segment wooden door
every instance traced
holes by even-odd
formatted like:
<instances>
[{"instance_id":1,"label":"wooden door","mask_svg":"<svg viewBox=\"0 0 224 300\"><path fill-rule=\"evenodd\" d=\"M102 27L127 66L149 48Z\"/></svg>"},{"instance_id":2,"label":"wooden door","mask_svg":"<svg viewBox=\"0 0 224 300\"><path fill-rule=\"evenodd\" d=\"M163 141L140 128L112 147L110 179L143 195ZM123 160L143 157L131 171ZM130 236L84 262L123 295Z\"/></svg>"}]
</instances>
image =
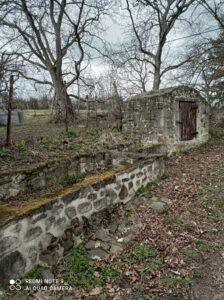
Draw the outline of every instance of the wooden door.
<instances>
[{"instance_id":1,"label":"wooden door","mask_svg":"<svg viewBox=\"0 0 224 300\"><path fill-rule=\"evenodd\" d=\"M180 130L181 140L185 141L188 140L192 140L197 134L197 123L196 125L197 117L197 109L198 107L196 103L194 102L187 102L181 101L180 104Z\"/></svg>"}]
</instances>

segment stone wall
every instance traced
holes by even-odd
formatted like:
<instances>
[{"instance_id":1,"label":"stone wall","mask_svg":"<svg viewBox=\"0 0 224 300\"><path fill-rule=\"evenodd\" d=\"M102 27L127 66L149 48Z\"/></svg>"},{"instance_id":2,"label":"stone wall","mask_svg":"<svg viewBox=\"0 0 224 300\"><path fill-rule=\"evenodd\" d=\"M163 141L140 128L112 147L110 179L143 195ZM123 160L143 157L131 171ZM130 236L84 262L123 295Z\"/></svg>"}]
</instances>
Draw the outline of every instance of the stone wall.
<instances>
[{"instance_id":1,"label":"stone wall","mask_svg":"<svg viewBox=\"0 0 224 300\"><path fill-rule=\"evenodd\" d=\"M55 160L31 166L31 167L15 170L11 170L0 172L0 200L5 200L11 197L15 197L21 193L24 193L28 191L37 191L44 188L49 187L53 185L63 183L67 176L75 175L78 179L79 177L91 172L95 172L104 170L106 168L111 167L112 160L110 152L106 153L102 152L94 155L87 155L72 157L66 160Z\"/></svg>"},{"instance_id":2,"label":"stone wall","mask_svg":"<svg viewBox=\"0 0 224 300\"><path fill-rule=\"evenodd\" d=\"M55 193L49 195L18 208L5 206L1 206L0 223L0 251L1 255L0 260L0 285L7 286L9 278L16 278L36 264L41 261L43 253L49 249L50 245L59 239L63 241L81 229L85 218L89 218L94 214L102 211L118 203L124 203L132 199L138 189L145 186L156 179L163 174L164 170L163 158L159 154L131 165L119 167L109 172L87 178L83 181L79 183Z\"/></svg>"},{"instance_id":3,"label":"stone wall","mask_svg":"<svg viewBox=\"0 0 224 300\"><path fill-rule=\"evenodd\" d=\"M207 141L209 136L208 131L209 120L208 113L208 108L204 100L196 90L188 87L175 87L153 92L149 92L134 96L125 103L124 108L123 128L125 132L129 133L132 137L141 141L146 144L160 142L164 142L167 146L167 152L171 153L177 150L179 146L184 147L189 147L192 145L199 144ZM198 104L197 115L197 131L198 133L196 138L190 141L180 141L180 127L179 120L180 122L179 101L193 101Z\"/></svg>"}]
</instances>

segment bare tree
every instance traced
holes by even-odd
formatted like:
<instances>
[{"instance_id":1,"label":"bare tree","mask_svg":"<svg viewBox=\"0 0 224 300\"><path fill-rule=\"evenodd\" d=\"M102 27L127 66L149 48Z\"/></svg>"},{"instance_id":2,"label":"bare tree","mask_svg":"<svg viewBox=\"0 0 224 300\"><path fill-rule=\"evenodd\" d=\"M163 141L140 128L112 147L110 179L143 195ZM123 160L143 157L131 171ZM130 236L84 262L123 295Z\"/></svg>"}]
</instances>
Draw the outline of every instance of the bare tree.
<instances>
[{"instance_id":1,"label":"bare tree","mask_svg":"<svg viewBox=\"0 0 224 300\"><path fill-rule=\"evenodd\" d=\"M198 0L199 4L204 7L207 12L215 19L220 27L224 29L224 15L223 11L224 7L224 1L222 0Z\"/></svg>"},{"instance_id":2,"label":"bare tree","mask_svg":"<svg viewBox=\"0 0 224 300\"><path fill-rule=\"evenodd\" d=\"M101 27L101 18L105 13L108 5L106 0L37 0L9 0L0 2L0 24L5 31L5 35L10 37L16 34L19 35L15 43L11 45L11 48L16 51L17 55L29 65L32 70L22 74L26 79L34 81L41 84L47 84L53 86L55 93L57 110L56 119L59 120L64 119L68 113L69 117L73 117L74 113L70 98L68 96L68 90L78 79L82 70L82 65L89 48L96 48L96 44L101 41L97 34Z\"/></svg>"},{"instance_id":3,"label":"bare tree","mask_svg":"<svg viewBox=\"0 0 224 300\"><path fill-rule=\"evenodd\" d=\"M167 66L163 68L162 63L162 58L164 47L166 43L168 35L174 27L176 23L195 1L196 0L161 0L157 1L143 0L133 1L135 0L126 0L126 6L130 19L132 28L139 51L145 55L145 60L153 67L153 89L159 89L162 76L166 73L183 65L190 60L189 56L188 58L175 64Z\"/></svg>"},{"instance_id":4,"label":"bare tree","mask_svg":"<svg viewBox=\"0 0 224 300\"><path fill-rule=\"evenodd\" d=\"M224 44L224 16L223 11L224 5L224 1L212 0L198 0L197 8L194 12L194 18L197 18L199 27L204 24L206 15L206 21L208 25L208 20L217 21L218 26L210 30L211 34L205 31L197 34L197 39L189 42L188 46L189 50L193 53L193 57L190 63L184 68L180 68L178 73L175 74L173 79L177 82L184 83L196 87L206 99L209 104L214 105L223 105L223 99L224 91L223 87L224 77L224 66L223 62ZM214 30L218 35L213 33Z\"/></svg>"},{"instance_id":5,"label":"bare tree","mask_svg":"<svg viewBox=\"0 0 224 300\"><path fill-rule=\"evenodd\" d=\"M117 80L119 83L119 87L122 91L122 95L132 95L137 93L146 92L149 88L149 83L153 76L153 72L150 65L147 61L146 55L141 53L137 53L134 55L129 54L125 47L121 47L122 50L117 58L115 54L114 62L113 66L117 69L116 76Z\"/></svg>"}]
</instances>

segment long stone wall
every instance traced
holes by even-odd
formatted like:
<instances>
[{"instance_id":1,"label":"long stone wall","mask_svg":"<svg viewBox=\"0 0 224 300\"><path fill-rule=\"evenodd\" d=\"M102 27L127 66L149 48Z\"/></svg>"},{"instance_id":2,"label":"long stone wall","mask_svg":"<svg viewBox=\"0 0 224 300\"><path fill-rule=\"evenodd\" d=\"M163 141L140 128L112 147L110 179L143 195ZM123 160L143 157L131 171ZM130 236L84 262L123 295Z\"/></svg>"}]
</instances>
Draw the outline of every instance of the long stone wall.
<instances>
[{"instance_id":1,"label":"long stone wall","mask_svg":"<svg viewBox=\"0 0 224 300\"><path fill-rule=\"evenodd\" d=\"M1 207L0 221L0 251L1 255L0 260L0 285L7 286L9 279L19 277L24 272L29 270L33 265L37 264L41 261L42 255L50 246L54 240L60 238L66 240L65 236L70 236L71 232L76 233L77 229L82 230L82 226L84 218L89 218L94 214L102 211L118 203L124 203L132 199L138 189L145 186L149 183L154 181L164 173L164 165L162 155L154 155L153 157L143 160L132 165L119 167L109 172L87 178L83 181L72 186L29 203L19 208L4 206Z\"/></svg>"},{"instance_id":2,"label":"long stone wall","mask_svg":"<svg viewBox=\"0 0 224 300\"><path fill-rule=\"evenodd\" d=\"M35 191L57 184L57 185L63 182L67 176L75 175L77 178L90 172L104 170L105 168L112 167L112 160L110 152L106 153L102 152L94 155L87 155L72 157L66 160L61 160L59 161L55 160L46 162L29 167L16 170L11 170L0 172L0 200L6 200L12 197L18 196L21 193L25 193L30 190Z\"/></svg>"}]
</instances>

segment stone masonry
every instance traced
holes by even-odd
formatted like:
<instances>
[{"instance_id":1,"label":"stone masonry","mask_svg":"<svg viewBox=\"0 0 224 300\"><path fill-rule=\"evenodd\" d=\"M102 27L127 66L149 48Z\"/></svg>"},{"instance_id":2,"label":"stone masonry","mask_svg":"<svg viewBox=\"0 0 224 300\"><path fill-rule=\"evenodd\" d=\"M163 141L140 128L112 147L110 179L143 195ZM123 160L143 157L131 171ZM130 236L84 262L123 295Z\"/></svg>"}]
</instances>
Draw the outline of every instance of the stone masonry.
<instances>
[{"instance_id":1,"label":"stone masonry","mask_svg":"<svg viewBox=\"0 0 224 300\"><path fill-rule=\"evenodd\" d=\"M179 150L183 150L202 143L207 142L209 135L209 120L208 107L202 96L195 89L185 86L181 86L177 87L169 88L156 91L148 92L137 95L125 101L123 117L123 130L128 133L135 139L140 141L146 145L152 143L162 142L166 145L168 154ZM180 141L180 111L179 104L184 101L196 103L197 109L197 134L194 139L187 141Z\"/></svg>"},{"instance_id":2,"label":"stone masonry","mask_svg":"<svg viewBox=\"0 0 224 300\"><path fill-rule=\"evenodd\" d=\"M9 170L0 172L0 200L6 200L11 197L15 197L21 193L24 193L30 190L37 191L55 184L58 184L63 182L67 176L75 175L77 178L86 174L90 172L94 172L102 170L111 166L112 159L110 153L100 152L94 155L86 155L71 157L67 160L54 161L50 161L36 165L27 168L15 170Z\"/></svg>"},{"instance_id":3,"label":"stone masonry","mask_svg":"<svg viewBox=\"0 0 224 300\"><path fill-rule=\"evenodd\" d=\"M159 154L152 157L139 162L131 166L121 167L103 174L90 177L81 182L56 193L32 202L15 211L12 215L3 214L4 217L0 218L0 251L1 255L0 260L0 285L7 286L9 278L18 278L21 274L30 269L33 265L38 264L41 260L41 254L56 240L64 235L68 230L72 230L77 235L81 225L84 219L88 219L94 214L112 206L118 203L125 203L132 199L138 189L145 186L149 183L154 181L163 174L164 170L163 158Z\"/></svg>"}]
</instances>

